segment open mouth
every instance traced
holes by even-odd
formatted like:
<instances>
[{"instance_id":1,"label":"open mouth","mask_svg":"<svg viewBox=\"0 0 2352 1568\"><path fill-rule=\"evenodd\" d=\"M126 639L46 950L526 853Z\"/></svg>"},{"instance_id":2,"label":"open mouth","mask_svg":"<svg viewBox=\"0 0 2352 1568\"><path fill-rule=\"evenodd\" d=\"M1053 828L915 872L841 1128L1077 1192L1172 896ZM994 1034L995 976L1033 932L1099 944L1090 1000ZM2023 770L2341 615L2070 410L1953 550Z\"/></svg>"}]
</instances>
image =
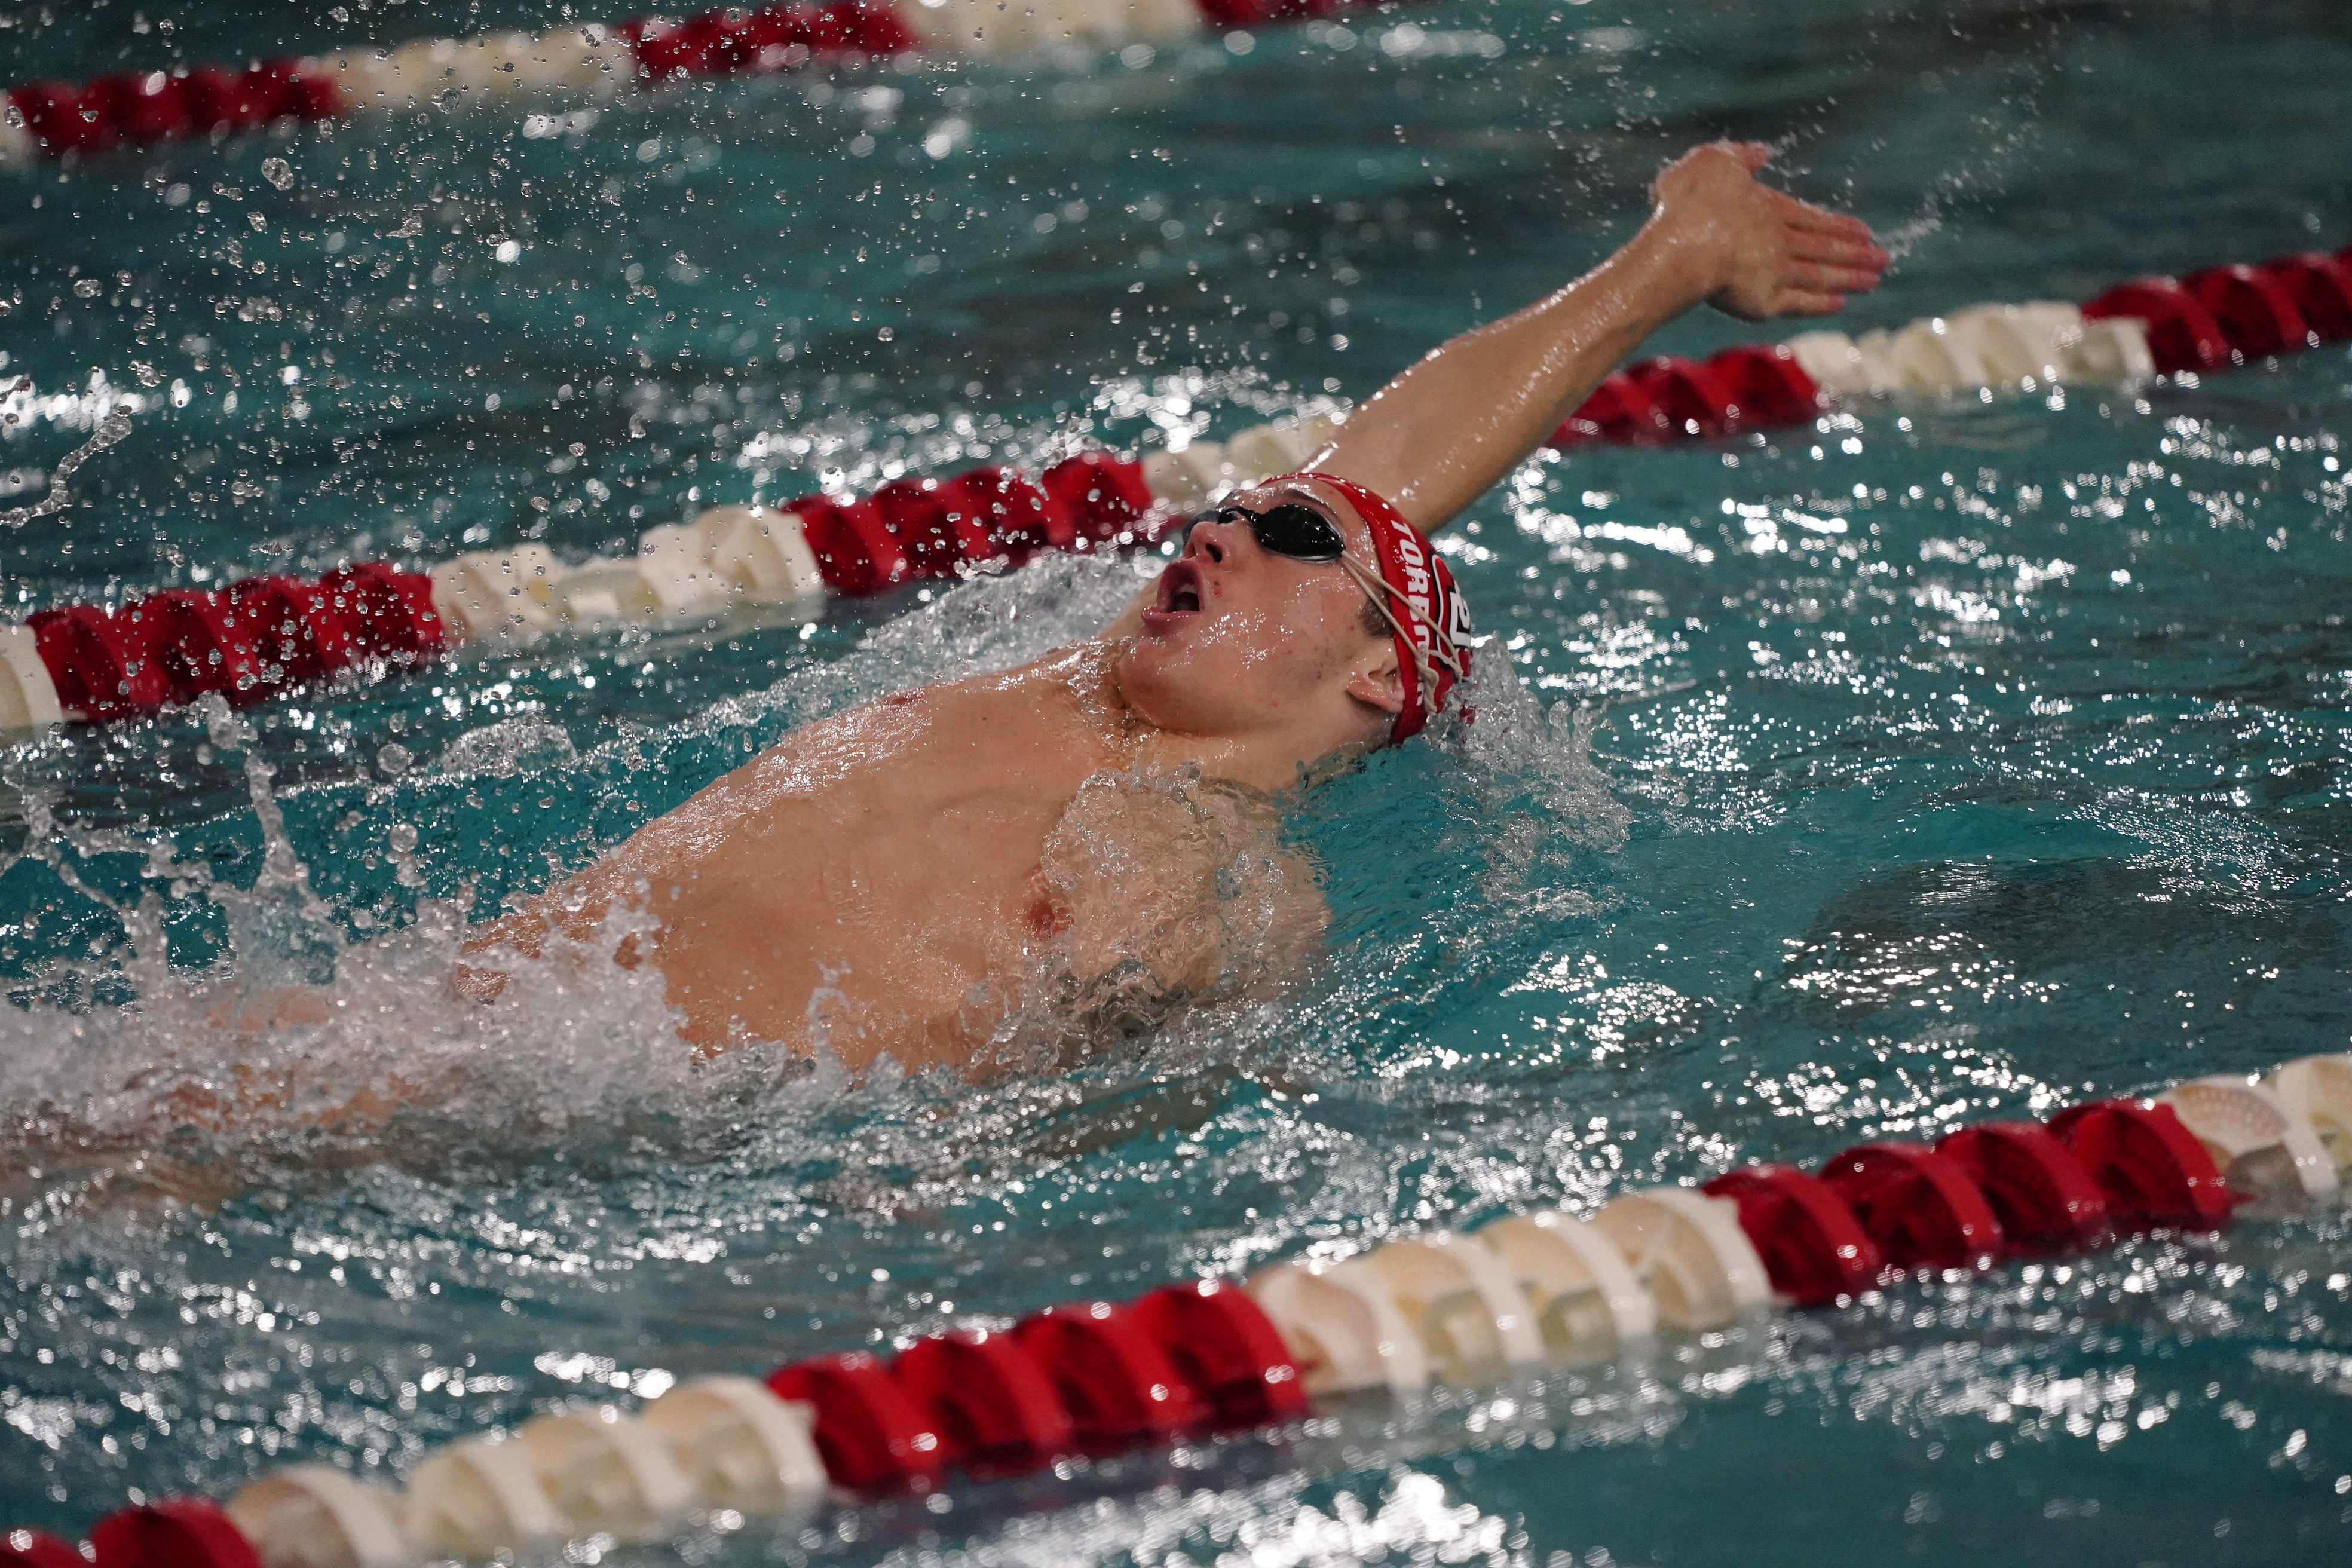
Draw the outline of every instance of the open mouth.
<instances>
[{"instance_id":1,"label":"open mouth","mask_svg":"<svg viewBox=\"0 0 2352 1568\"><path fill-rule=\"evenodd\" d=\"M1196 614L1202 609L1202 594L1197 569L1187 561L1178 560L1165 568L1160 580L1157 608L1166 615Z\"/></svg>"}]
</instances>

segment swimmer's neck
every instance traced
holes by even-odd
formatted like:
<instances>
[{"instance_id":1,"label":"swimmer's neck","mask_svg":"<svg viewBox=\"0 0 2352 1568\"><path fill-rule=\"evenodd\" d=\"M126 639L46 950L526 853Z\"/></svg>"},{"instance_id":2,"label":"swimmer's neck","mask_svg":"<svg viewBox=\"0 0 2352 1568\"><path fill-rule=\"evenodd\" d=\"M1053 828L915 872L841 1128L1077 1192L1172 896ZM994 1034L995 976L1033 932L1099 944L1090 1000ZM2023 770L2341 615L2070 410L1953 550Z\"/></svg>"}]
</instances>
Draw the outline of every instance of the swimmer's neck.
<instances>
[{"instance_id":1,"label":"swimmer's neck","mask_svg":"<svg viewBox=\"0 0 2352 1568\"><path fill-rule=\"evenodd\" d=\"M1347 769L1370 748L1317 749L1311 756L1295 734L1277 729L1253 730L1237 735L1192 732L1158 724L1129 699L1118 679L1120 637L1106 636L1081 646L1084 663L1072 683L1110 717L1117 766L1121 771L1147 776L1171 775L1195 768L1202 777L1231 784L1268 797L1298 791Z\"/></svg>"}]
</instances>

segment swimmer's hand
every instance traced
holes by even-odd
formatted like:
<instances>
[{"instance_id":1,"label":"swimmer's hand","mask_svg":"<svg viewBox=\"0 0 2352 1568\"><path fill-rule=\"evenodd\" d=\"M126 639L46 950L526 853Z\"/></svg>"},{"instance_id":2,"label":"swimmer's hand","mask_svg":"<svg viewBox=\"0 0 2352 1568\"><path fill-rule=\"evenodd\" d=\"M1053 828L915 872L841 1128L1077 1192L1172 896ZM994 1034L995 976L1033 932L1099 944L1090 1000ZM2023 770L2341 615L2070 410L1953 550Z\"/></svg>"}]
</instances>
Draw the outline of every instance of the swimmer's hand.
<instances>
[{"instance_id":1,"label":"swimmer's hand","mask_svg":"<svg viewBox=\"0 0 2352 1568\"><path fill-rule=\"evenodd\" d=\"M1890 259L1864 223L1761 185L1753 176L1770 161L1770 150L1761 144L1718 142L1694 149L1664 168L1653 185L1654 208L1644 235L1674 254L1679 264L1696 269L1696 290L1716 308L1740 319L1826 314L1843 308L1846 295L1874 290Z\"/></svg>"}]
</instances>

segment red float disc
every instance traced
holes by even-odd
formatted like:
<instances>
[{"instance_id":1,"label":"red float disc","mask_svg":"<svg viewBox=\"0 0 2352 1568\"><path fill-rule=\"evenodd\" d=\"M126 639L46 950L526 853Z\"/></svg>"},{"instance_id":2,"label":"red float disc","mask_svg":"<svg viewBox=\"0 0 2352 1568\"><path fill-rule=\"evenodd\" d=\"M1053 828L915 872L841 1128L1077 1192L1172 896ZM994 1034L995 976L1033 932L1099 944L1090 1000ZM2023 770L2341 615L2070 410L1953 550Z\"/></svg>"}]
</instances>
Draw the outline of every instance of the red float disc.
<instances>
[{"instance_id":1,"label":"red float disc","mask_svg":"<svg viewBox=\"0 0 2352 1568\"><path fill-rule=\"evenodd\" d=\"M120 120L121 135L131 142L144 145L189 137L196 132L184 80L162 71L129 75L122 79L130 91Z\"/></svg>"},{"instance_id":2,"label":"red float disc","mask_svg":"<svg viewBox=\"0 0 2352 1568\"><path fill-rule=\"evenodd\" d=\"M2050 1252L2098 1246L2109 1234L2107 1205L2094 1175L2050 1130L2036 1122L2010 1121L1962 1129L1940 1140L1935 1151L1958 1166L1987 1197L2011 1253Z\"/></svg>"},{"instance_id":3,"label":"red float disc","mask_svg":"<svg viewBox=\"0 0 2352 1568\"><path fill-rule=\"evenodd\" d=\"M320 577L315 592L326 601L330 611L347 618L358 657L378 656L410 660L436 658L447 645L447 635L432 603L432 581L428 575L401 572L383 563L364 563L331 571Z\"/></svg>"},{"instance_id":4,"label":"red float disc","mask_svg":"<svg viewBox=\"0 0 2352 1568\"><path fill-rule=\"evenodd\" d=\"M101 140L109 143L127 142L134 144L141 141L133 123L142 94L145 73L114 73L92 79L82 87L81 100L84 117L94 114Z\"/></svg>"},{"instance_id":5,"label":"red float disc","mask_svg":"<svg viewBox=\"0 0 2352 1568\"><path fill-rule=\"evenodd\" d=\"M852 2L823 7L811 29L827 41L816 47L876 55L894 55L920 47L920 41L891 5L884 4L856 3Z\"/></svg>"},{"instance_id":6,"label":"red float disc","mask_svg":"<svg viewBox=\"0 0 2352 1568\"><path fill-rule=\"evenodd\" d=\"M1781 345L1741 345L1723 350L1704 362L1704 367L1730 397L1733 429L1808 424L1821 413L1820 388L1797 363L1791 351Z\"/></svg>"},{"instance_id":7,"label":"red float disc","mask_svg":"<svg viewBox=\"0 0 2352 1568\"><path fill-rule=\"evenodd\" d=\"M2217 1228L2227 1222L2234 1205L2233 1196L2203 1145L2181 1122L2171 1106L2134 1100L2117 1100L2071 1108L2052 1120L2051 1131L2063 1140L2099 1183L2112 1216L2120 1224L2203 1230Z\"/></svg>"},{"instance_id":8,"label":"red float disc","mask_svg":"<svg viewBox=\"0 0 2352 1568\"><path fill-rule=\"evenodd\" d=\"M281 103L281 112L308 121L339 118L350 110L341 87L331 75L305 68L300 61L288 61L289 73Z\"/></svg>"},{"instance_id":9,"label":"red float disc","mask_svg":"<svg viewBox=\"0 0 2352 1568\"><path fill-rule=\"evenodd\" d=\"M232 703L248 703L266 696L263 666L226 595L183 588L153 594L128 607L125 614L148 624L147 645L167 680L170 701L184 704L209 692L222 692Z\"/></svg>"},{"instance_id":10,"label":"red float disc","mask_svg":"<svg viewBox=\"0 0 2352 1568\"><path fill-rule=\"evenodd\" d=\"M188 113L191 135L200 136L236 128L242 92L238 77L215 66L193 67L182 79L183 100Z\"/></svg>"},{"instance_id":11,"label":"red float disc","mask_svg":"<svg viewBox=\"0 0 2352 1568\"><path fill-rule=\"evenodd\" d=\"M290 576L270 575L240 580L226 592L246 637L261 661L265 680L280 687L322 679L350 666L359 655L352 620L333 608L332 595L321 595L315 586Z\"/></svg>"},{"instance_id":12,"label":"red float disc","mask_svg":"<svg viewBox=\"0 0 2352 1568\"><path fill-rule=\"evenodd\" d=\"M809 48L818 52L841 52L856 50L864 47L856 38L863 18L858 15L865 7L842 5L824 8L803 14Z\"/></svg>"},{"instance_id":13,"label":"red float disc","mask_svg":"<svg viewBox=\"0 0 2352 1568\"><path fill-rule=\"evenodd\" d=\"M740 68L773 73L807 63L814 51L813 30L814 13L796 7L776 7L751 14L742 20L738 36L744 57Z\"/></svg>"},{"instance_id":14,"label":"red float disc","mask_svg":"<svg viewBox=\"0 0 2352 1568\"><path fill-rule=\"evenodd\" d=\"M184 79L184 89L194 129L199 133L262 128L278 114L287 86L282 68L273 65L239 72L206 66L191 68Z\"/></svg>"},{"instance_id":15,"label":"red float disc","mask_svg":"<svg viewBox=\"0 0 2352 1568\"><path fill-rule=\"evenodd\" d=\"M92 151L103 145L111 132L111 124L98 114L98 105L88 102L84 89L61 81L41 80L10 89L7 97L23 117L29 132L52 156L72 151Z\"/></svg>"},{"instance_id":16,"label":"red float disc","mask_svg":"<svg viewBox=\"0 0 2352 1568\"><path fill-rule=\"evenodd\" d=\"M1077 543L1076 529L1069 518L1044 489L1012 470L993 466L971 470L948 481L949 504L968 561L1003 559L1017 563L1046 550L1069 550Z\"/></svg>"},{"instance_id":17,"label":"red float disc","mask_svg":"<svg viewBox=\"0 0 2352 1568\"><path fill-rule=\"evenodd\" d=\"M1859 1145L1834 1157L1824 1164L1819 1179L1850 1206L1888 1265L1897 1268L1986 1268L1998 1260L2006 1247L2000 1223L1986 1197L1957 1163L1916 1142L1887 1142Z\"/></svg>"},{"instance_id":18,"label":"red float disc","mask_svg":"<svg viewBox=\"0 0 2352 1568\"><path fill-rule=\"evenodd\" d=\"M2233 349L2251 358L2299 351L2309 346L2308 331L2290 290L2267 274L2245 264L2207 268L2184 277L2181 286L2210 310Z\"/></svg>"},{"instance_id":19,"label":"red float disc","mask_svg":"<svg viewBox=\"0 0 2352 1568\"><path fill-rule=\"evenodd\" d=\"M26 622L35 631L37 650L56 685L61 708L91 721L104 721L156 710L168 700L168 683L147 642L147 625L92 605L76 605L34 613Z\"/></svg>"},{"instance_id":20,"label":"red float disc","mask_svg":"<svg viewBox=\"0 0 2352 1568\"><path fill-rule=\"evenodd\" d=\"M1158 1342L1126 1307L1099 1301L1056 1306L1026 1319L1013 1331L1046 1370L1072 1417L1078 1444L1097 1450L1168 1438L1199 1424L1207 1414Z\"/></svg>"},{"instance_id":21,"label":"red float disc","mask_svg":"<svg viewBox=\"0 0 2352 1568\"><path fill-rule=\"evenodd\" d=\"M861 1352L823 1357L785 1366L771 1374L766 1384L781 1399L809 1404L816 1409L813 1437L830 1478L839 1485L859 1490L890 1489L905 1486L926 1487L936 1480L945 1462L945 1446L934 1423L909 1392L901 1386L876 1356Z\"/></svg>"},{"instance_id":22,"label":"red float disc","mask_svg":"<svg viewBox=\"0 0 2352 1568\"><path fill-rule=\"evenodd\" d=\"M89 1563L72 1544L56 1536L37 1531L16 1530L0 1533L0 1568L89 1568Z\"/></svg>"},{"instance_id":23,"label":"red float disc","mask_svg":"<svg viewBox=\"0 0 2352 1568\"><path fill-rule=\"evenodd\" d=\"M1621 371L1604 379L1590 396L1554 432L1550 444L1565 447L1598 439L1622 443L1669 439L1674 432L1670 420L1647 392Z\"/></svg>"},{"instance_id":24,"label":"red float disc","mask_svg":"<svg viewBox=\"0 0 2352 1568\"><path fill-rule=\"evenodd\" d=\"M1757 1250L1774 1289L1801 1305L1824 1304L1875 1288L1885 1268L1877 1249L1852 1210L1822 1182L1790 1165L1759 1164L1736 1169L1705 1184L1702 1190L1711 1195L1732 1198L1738 1205L1739 1224Z\"/></svg>"},{"instance_id":25,"label":"red float disc","mask_svg":"<svg viewBox=\"0 0 2352 1568\"><path fill-rule=\"evenodd\" d=\"M1054 466L1042 476L1043 489L1071 521L1078 538L1107 543L1136 530L1155 503L1139 465L1102 452L1086 452Z\"/></svg>"},{"instance_id":26,"label":"red float disc","mask_svg":"<svg viewBox=\"0 0 2352 1568\"><path fill-rule=\"evenodd\" d=\"M1670 437L1716 440L1727 434L1731 427L1733 395L1707 367L1686 358L1658 358L1628 369L1624 374L1650 397L1665 417Z\"/></svg>"},{"instance_id":27,"label":"red float disc","mask_svg":"<svg viewBox=\"0 0 2352 1568\"><path fill-rule=\"evenodd\" d=\"M1226 1427L1249 1427L1304 1415L1309 1408L1302 1380L1276 1329L1244 1289L1220 1280L1196 1280L1159 1288L1135 1300L1128 1310L1163 1351L1201 1406L1213 1413L1215 1425Z\"/></svg>"},{"instance_id":28,"label":"red float disc","mask_svg":"<svg viewBox=\"0 0 2352 1568\"><path fill-rule=\"evenodd\" d=\"M757 48L741 19L717 10L690 17L682 30L697 35L706 74L725 74L743 68L756 58Z\"/></svg>"},{"instance_id":29,"label":"red float disc","mask_svg":"<svg viewBox=\"0 0 2352 1568\"><path fill-rule=\"evenodd\" d=\"M255 125L266 125L282 118L308 118L306 95L302 84L306 72L300 60L289 57L265 60L248 69L245 75L246 110Z\"/></svg>"},{"instance_id":30,"label":"red float disc","mask_svg":"<svg viewBox=\"0 0 2352 1568\"><path fill-rule=\"evenodd\" d=\"M840 503L820 495L785 502L778 509L797 514L826 585L845 596L866 596L883 592L908 580L913 574L907 555L869 501Z\"/></svg>"},{"instance_id":31,"label":"red float disc","mask_svg":"<svg viewBox=\"0 0 2352 1568\"><path fill-rule=\"evenodd\" d=\"M215 1504L198 1499L168 1499L146 1507L124 1509L98 1522L89 1537L97 1568L261 1568L257 1552Z\"/></svg>"},{"instance_id":32,"label":"red float disc","mask_svg":"<svg viewBox=\"0 0 2352 1568\"><path fill-rule=\"evenodd\" d=\"M2268 260L2256 268L2284 289L2294 301L2306 327L2326 342L2352 338L2352 267L2324 252L2309 252Z\"/></svg>"},{"instance_id":33,"label":"red float disc","mask_svg":"<svg viewBox=\"0 0 2352 1568\"><path fill-rule=\"evenodd\" d=\"M698 29L695 25L697 18L672 25L653 24L644 28L632 41L642 73L654 81L660 82L710 74L714 68L711 56L712 40L707 29Z\"/></svg>"},{"instance_id":34,"label":"red float disc","mask_svg":"<svg viewBox=\"0 0 2352 1568\"><path fill-rule=\"evenodd\" d=\"M872 498L872 506L906 556L913 578L950 578L962 560L961 544L940 479L903 479L882 487Z\"/></svg>"},{"instance_id":35,"label":"red float disc","mask_svg":"<svg viewBox=\"0 0 2352 1568\"><path fill-rule=\"evenodd\" d=\"M891 1370L899 1385L925 1407L942 1438L946 1462L1006 1469L1031 1468L1071 1449L1074 1436L1073 1422L1046 1373L1013 1335L974 1330L959 1330L920 1340L896 1357Z\"/></svg>"},{"instance_id":36,"label":"red float disc","mask_svg":"<svg viewBox=\"0 0 2352 1568\"><path fill-rule=\"evenodd\" d=\"M1204 20L1211 27L1220 29L1249 28L1274 19L1269 6L1262 0L1197 0L1198 7Z\"/></svg>"},{"instance_id":37,"label":"red float disc","mask_svg":"<svg viewBox=\"0 0 2352 1568\"><path fill-rule=\"evenodd\" d=\"M2152 356L2159 373L2208 372L2230 363L2228 339L2205 305L2168 279L2144 279L2113 288L2082 307L2086 321L2129 316L2144 321Z\"/></svg>"}]
</instances>

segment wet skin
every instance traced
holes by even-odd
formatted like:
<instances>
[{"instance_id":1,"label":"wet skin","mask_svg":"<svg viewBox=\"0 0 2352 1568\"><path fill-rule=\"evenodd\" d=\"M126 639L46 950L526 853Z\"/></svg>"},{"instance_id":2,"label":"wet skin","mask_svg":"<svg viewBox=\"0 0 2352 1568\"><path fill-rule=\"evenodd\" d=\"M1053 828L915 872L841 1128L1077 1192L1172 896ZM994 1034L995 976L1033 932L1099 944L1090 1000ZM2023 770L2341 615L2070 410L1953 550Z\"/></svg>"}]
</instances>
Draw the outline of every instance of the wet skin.
<instances>
[{"instance_id":1,"label":"wet skin","mask_svg":"<svg viewBox=\"0 0 2352 1568\"><path fill-rule=\"evenodd\" d=\"M551 931L585 942L612 910L635 910L645 929L617 944L619 963L658 966L688 1040L706 1052L748 1037L830 1048L856 1066L887 1051L907 1064L971 1064L1009 1019L1117 973L1140 974L1171 996L1244 973L1279 973L1306 961L1324 918L1307 867L1266 849L1276 795L1323 763L1380 745L1402 700L1394 643L1364 625L1362 595L1342 568L1267 554L1241 525L1208 524L1104 637L1007 674L944 683L809 725L641 831L602 862L483 931L457 984L477 996L500 987L499 951L538 954ZM1528 455L1651 331L1704 301L1740 317L1827 313L1875 283L1888 260L1864 226L1757 184L1764 148L1720 142L1688 153L1659 175L1652 217L1626 247L1585 276L1505 319L1454 338L1393 378L1308 466L1370 485L1426 531L1437 529ZM1253 507L1296 500L1330 514L1360 561L1372 559L1364 525L1339 492L1312 480L1237 497ZM1232 919L1217 897L1218 871L1244 861L1254 869ZM1228 786L1218 792L1180 784L1187 769Z\"/></svg>"},{"instance_id":2,"label":"wet skin","mask_svg":"<svg viewBox=\"0 0 2352 1568\"><path fill-rule=\"evenodd\" d=\"M619 943L619 962L658 965L688 1040L708 1052L746 1037L830 1048L856 1066L886 1050L907 1066L971 1063L1003 1020L1055 986L1083 988L1126 963L1169 997L1283 972L1312 949L1324 918L1310 868L1272 847L1276 792L1296 785L1302 767L1377 744L1400 698L1392 644L1363 626L1361 592L1337 564L1301 563L1261 551L1244 526L1205 523L1161 574L1133 630L1060 650L1022 669L938 685L869 704L802 729L642 830L604 860L478 935L458 984L477 995L496 991L498 951L540 953L550 929L586 941L615 905L643 912L655 926ZM1365 527L1335 491L1296 486L1259 493L1318 505L1369 556ZM1219 875L1241 859L1250 868L1240 896L1219 899ZM1260 951L1234 951L1237 929Z\"/></svg>"},{"instance_id":3,"label":"wet skin","mask_svg":"<svg viewBox=\"0 0 2352 1568\"><path fill-rule=\"evenodd\" d=\"M1318 955L1325 913L1311 869L1274 839L1280 792L1383 742L1402 698L1394 642L1366 624L1363 595L1341 566L1269 555L1242 525L1196 527L1182 555L1102 636L1012 672L941 683L808 725L643 829L595 865L480 931L451 978L463 994L495 995L520 956L546 955L658 969L685 1039L704 1054L751 1038L833 1052L856 1068L887 1053L906 1065L1017 1070L1088 1039L1088 1019L1150 1019L1185 995L1277 985ZM1309 468L1364 483L1433 532L1518 463L1653 330L1703 301L1741 317L1825 313L1875 283L1887 260L1864 226L1758 184L1763 148L1721 142L1692 151L1659 175L1653 216L1631 243L1591 272L1510 316L1453 339L1400 374L1354 414ZM299 1045L174 1086L137 1122L100 1131L36 1118L0 1149L0 1179L130 1154L142 1190L192 1194L241 1185L238 1172L177 1172L155 1142L172 1129L245 1127L284 1118L369 1144L404 1107L430 1104L444 1086L384 1070L354 1091L333 1057ZM339 998L303 987L241 993L215 1016L221 1028L295 1038L331 1022ZM1325 510L1360 561L1371 558L1364 525L1339 492L1312 479L1232 498L1259 509L1290 500Z\"/></svg>"}]
</instances>

